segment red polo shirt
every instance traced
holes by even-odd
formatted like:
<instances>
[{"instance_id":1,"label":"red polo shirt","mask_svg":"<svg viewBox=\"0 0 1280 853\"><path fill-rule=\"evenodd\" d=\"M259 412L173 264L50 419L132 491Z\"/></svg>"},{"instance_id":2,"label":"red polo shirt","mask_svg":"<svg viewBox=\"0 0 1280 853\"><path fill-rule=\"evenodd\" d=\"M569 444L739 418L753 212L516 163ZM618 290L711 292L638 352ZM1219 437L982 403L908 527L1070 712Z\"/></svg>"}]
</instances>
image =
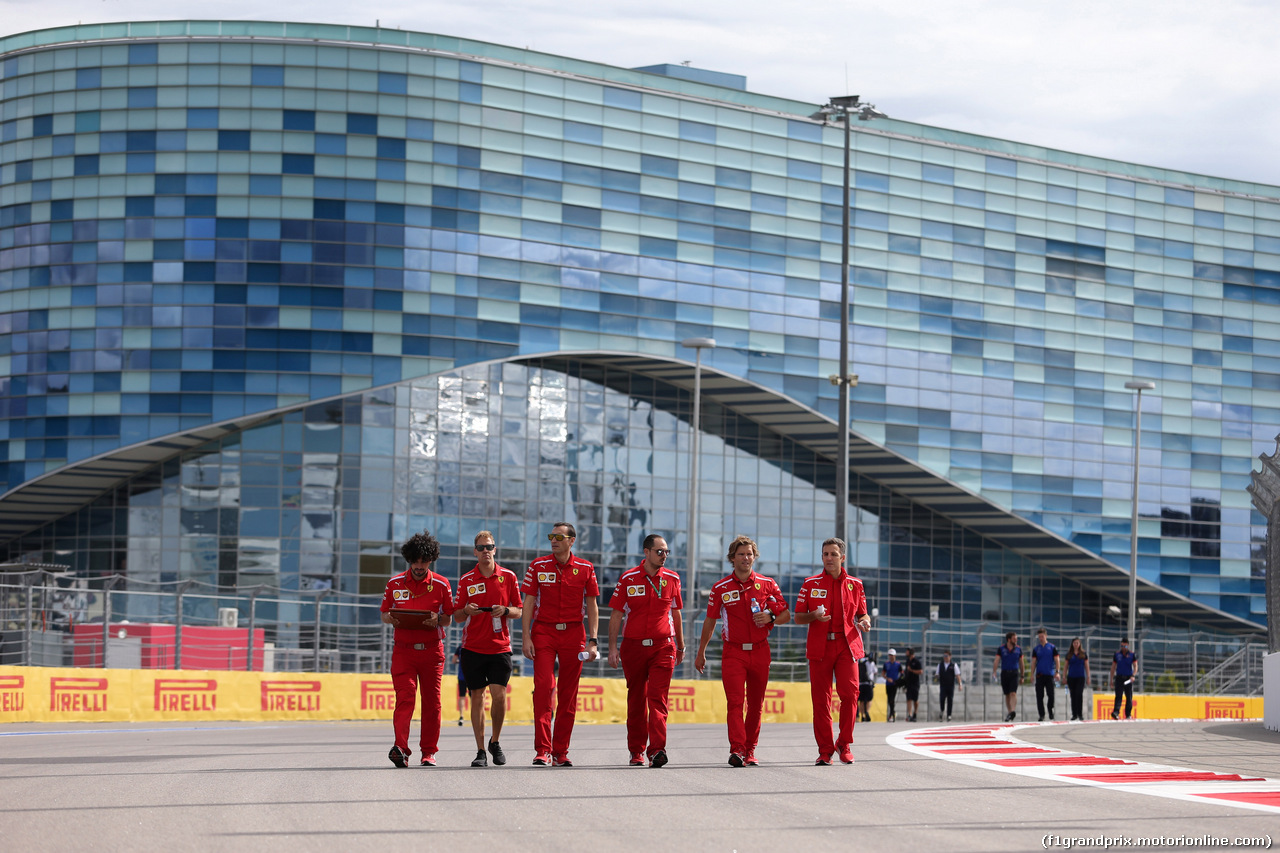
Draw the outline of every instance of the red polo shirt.
<instances>
[{"instance_id":1,"label":"red polo shirt","mask_svg":"<svg viewBox=\"0 0 1280 853\"><path fill-rule=\"evenodd\" d=\"M455 612L461 610L470 602L482 607L498 605L509 607L521 607L521 599L518 580L515 574L499 565L488 578L483 575L478 566L462 576L459 582L459 590L455 603ZM471 651L484 654L499 654L511 651L509 618L505 615L501 617L501 631L493 631L493 615L489 612L480 612L471 616L465 624L462 647Z\"/></svg>"},{"instance_id":2,"label":"red polo shirt","mask_svg":"<svg viewBox=\"0 0 1280 853\"><path fill-rule=\"evenodd\" d=\"M551 624L581 622L585 614L585 596L598 597L599 589L594 568L590 562L570 554L568 561L561 565L552 553L533 561L527 569L521 589L526 596L536 596L537 600L534 606L533 621Z\"/></svg>"},{"instance_id":3,"label":"red polo shirt","mask_svg":"<svg viewBox=\"0 0 1280 853\"><path fill-rule=\"evenodd\" d=\"M620 636L626 639L661 639L675 636L673 611L677 611L683 607L679 575L663 567L651 579L642 564L625 572L620 577L609 603L611 609L625 612Z\"/></svg>"},{"instance_id":4,"label":"red polo shirt","mask_svg":"<svg viewBox=\"0 0 1280 853\"><path fill-rule=\"evenodd\" d=\"M732 573L715 584L712 588L707 611L708 618L719 619L722 640L735 643L753 643L766 641L774 626L771 622L761 627L754 624L751 602L756 600L761 608L776 614L786 609L786 602L777 583L771 578L752 572L746 581L740 581Z\"/></svg>"},{"instance_id":5,"label":"red polo shirt","mask_svg":"<svg viewBox=\"0 0 1280 853\"><path fill-rule=\"evenodd\" d=\"M449 583L442 575L429 570L421 582L414 581L408 569L390 579L386 587L380 610L385 613L395 608L424 611L433 611L441 615L450 614L454 611ZM395 641L410 643L437 643L443 638L440 629L417 629L395 628Z\"/></svg>"},{"instance_id":6,"label":"red polo shirt","mask_svg":"<svg viewBox=\"0 0 1280 853\"><path fill-rule=\"evenodd\" d=\"M836 634L835 642L841 642L840 634L844 634L855 660L863 656L863 643L855 621L867 613L865 594L861 581L849 575L843 569L835 579L825 571L804 580L798 595L795 610L796 614L815 611L819 605L825 605L826 611L833 618L828 622L809 622L805 658L821 660L826 656L828 634Z\"/></svg>"}]
</instances>

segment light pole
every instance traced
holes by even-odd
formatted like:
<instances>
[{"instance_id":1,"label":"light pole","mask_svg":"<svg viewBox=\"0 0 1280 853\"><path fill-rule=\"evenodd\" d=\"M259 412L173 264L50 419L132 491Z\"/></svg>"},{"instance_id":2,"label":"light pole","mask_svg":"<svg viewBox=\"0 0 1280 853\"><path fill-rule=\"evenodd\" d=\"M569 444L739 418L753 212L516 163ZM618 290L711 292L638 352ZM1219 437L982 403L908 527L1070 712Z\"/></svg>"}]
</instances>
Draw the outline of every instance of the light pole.
<instances>
[{"instance_id":1,"label":"light pole","mask_svg":"<svg viewBox=\"0 0 1280 853\"><path fill-rule=\"evenodd\" d=\"M695 634L696 618L699 609L697 580L698 572L699 500L700 432L701 376L701 354L703 349L714 349L717 343L713 338L695 337L682 340L682 346L695 350L695 369L693 406L691 422L692 432L689 496L689 537L687 547L687 565L688 589L686 595L686 604L689 614L689 625L686 634L686 647L697 642ZM694 677L693 662L695 655L686 653L685 664L687 677Z\"/></svg>"},{"instance_id":2,"label":"light pole","mask_svg":"<svg viewBox=\"0 0 1280 853\"><path fill-rule=\"evenodd\" d=\"M1155 389L1155 383L1150 381L1133 380L1125 382L1125 388L1136 391L1136 410L1134 436L1134 459L1131 515L1130 568L1127 625L1127 638L1130 643L1136 643L1136 623L1138 520L1140 449L1141 445L1140 440L1142 409L1142 391Z\"/></svg>"},{"instance_id":3,"label":"light pole","mask_svg":"<svg viewBox=\"0 0 1280 853\"><path fill-rule=\"evenodd\" d=\"M888 117L872 105L861 102L858 95L834 97L810 117L814 120L840 122L844 127L844 142L842 186L840 373L829 377L830 381L839 388L838 413L839 446L837 463L836 504L836 536L848 544L847 519L849 464L849 403L850 389L857 386L857 376L849 371L849 316L850 208L849 189L851 181L851 121L853 116L862 121Z\"/></svg>"}]
</instances>

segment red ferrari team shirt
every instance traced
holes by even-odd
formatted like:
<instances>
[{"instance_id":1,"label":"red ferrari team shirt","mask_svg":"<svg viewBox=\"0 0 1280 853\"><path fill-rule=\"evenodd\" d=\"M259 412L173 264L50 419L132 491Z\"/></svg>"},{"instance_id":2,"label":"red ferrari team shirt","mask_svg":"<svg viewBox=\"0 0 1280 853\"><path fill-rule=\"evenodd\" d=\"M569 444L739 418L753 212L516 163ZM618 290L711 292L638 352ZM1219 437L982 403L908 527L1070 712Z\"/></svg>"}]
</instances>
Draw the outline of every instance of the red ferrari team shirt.
<instances>
[{"instance_id":1,"label":"red ferrari team shirt","mask_svg":"<svg viewBox=\"0 0 1280 853\"><path fill-rule=\"evenodd\" d=\"M532 562L526 571L521 590L526 596L536 596L537 600L534 606L533 621L552 624L580 622L585 616L585 596L598 597L599 589L594 567L590 562L570 554L568 561L561 565L553 555L547 555Z\"/></svg>"},{"instance_id":2,"label":"red ferrari team shirt","mask_svg":"<svg viewBox=\"0 0 1280 853\"><path fill-rule=\"evenodd\" d=\"M459 581L459 589L455 604L455 611L462 610L469 602L483 608L498 605L509 607L521 607L521 598L518 579L515 574L499 565L490 577L485 577L477 567L463 575ZM492 613L482 611L471 616L465 624L462 647L471 651L484 654L499 654L511 651L509 619L506 615L499 617L501 629L495 632Z\"/></svg>"},{"instance_id":3,"label":"red ferrari team shirt","mask_svg":"<svg viewBox=\"0 0 1280 853\"><path fill-rule=\"evenodd\" d=\"M754 624L752 602L756 602L760 609L769 611L776 615L786 609L786 602L777 583L771 578L752 572L746 581L739 581L733 573L713 585L708 605L707 617L718 620L722 640L735 643L753 643L766 641L774 626L771 622L761 627Z\"/></svg>"},{"instance_id":4,"label":"red ferrari team shirt","mask_svg":"<svg viewBox=\"0 0 1280 853\"><path fill-rule=\"evenodd\" d=\"M625 572L620 576L608 606L625 614L620 636L630 639L660 639L674 636L674 612L683 607L679 575L663 567L651 578L642 564Z\"/></svg>"},{"instance_id":5,"label":"red ferrari team shirt","mask_svg":"<svg viewBox=\"0 0 1280 853\"><path fill-rule=\"evenodd\" d=\"M825 571L804 581L798 594L795 614L816 611L819 605L825 605L826 612L832 616L830 622L809 622L805 658L820 660L826 656L828 634L836 634L835 642L839 642L843 632L855 660L863 656L863 646L856 620L867 613L865 594L861 581L849 575L843 569L835 579Z\"/></svg>"},{"instance_id":6,"label":"red ferrari team shirt","mask_svg":"<svg viewBox=\"0 0 1280 853\"><path fill-rule=\"evenodd\" d=\"M433 611L443 616L452 614L454 609L449 582L441 575L429 570L421 582L415 581L408 570L389 579L380 610L385 613L396 608L423 611ZM418 629L396 628L395 635L396 642L415 643L437 643L443 638L440 629ZM448 625L442 618L441 623Z\"/></svg>"}]
</instances>

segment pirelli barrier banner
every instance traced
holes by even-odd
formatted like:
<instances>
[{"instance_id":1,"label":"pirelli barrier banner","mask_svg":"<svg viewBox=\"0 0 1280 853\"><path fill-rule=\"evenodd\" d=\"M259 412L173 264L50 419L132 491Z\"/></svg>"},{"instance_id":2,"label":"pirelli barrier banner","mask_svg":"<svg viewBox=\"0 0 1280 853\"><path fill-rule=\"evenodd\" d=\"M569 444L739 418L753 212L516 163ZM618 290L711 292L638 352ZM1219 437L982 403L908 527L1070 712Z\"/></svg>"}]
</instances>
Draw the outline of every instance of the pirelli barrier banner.
<instances>
[{"instance_id":1,"label":"pirelli barrier banner","mask_svg":"<svg viewBox=\"0 0 1280 853\"><path fill-rule=\"evenodd\" d=\"M34 722L364 720L391 719L395 696L389 675L234 672L221 671L113 670L24 667L0 667L0 723ZM1204 697L1141 694L1134 697L1138 717L1148 719L1259 719L1263 714L1262 698ZM670 693L670 723L724 723L726 707L719 680L673 680ZM626 719L626 690L624 680L583 678L578 691L578 722L620 723ZM812 718L808 683L770 682L764 699L764 722L807 722ZM506 691L508 723L531 723L533 678L515 677ZM456 680L447 674L441 687L446 719L453 714ZM1094 719L1109 718L1114 697L1099 693L1094 696ZM871 708L873 720L885 720L883 690L877 690Z\"/></svg>"},{"instance_id":2,"label":"pirelli barrier banner","mask_svg":"<svg viewBox=\"0 0 1280 853\"><path fill-rule=\"evenodd\" d=\"M390 719L395 703L390 675L274 673L213 671L119 670L22 667L0 667L0 722L245 721ZM725 698L719 680L673 681L670 693L671 723L711 722L724 724ZM626 712L626 690L624 680L583 678L578 693L578 722L623 723ZM765 695L764 722L808 722L811 711L808 683L771 682ZM531 723L533 678L515 677L507 688L507 722ZM456 679L447 673L441 688L446 718L453 714Z\"/></svg>"}]
</instances>

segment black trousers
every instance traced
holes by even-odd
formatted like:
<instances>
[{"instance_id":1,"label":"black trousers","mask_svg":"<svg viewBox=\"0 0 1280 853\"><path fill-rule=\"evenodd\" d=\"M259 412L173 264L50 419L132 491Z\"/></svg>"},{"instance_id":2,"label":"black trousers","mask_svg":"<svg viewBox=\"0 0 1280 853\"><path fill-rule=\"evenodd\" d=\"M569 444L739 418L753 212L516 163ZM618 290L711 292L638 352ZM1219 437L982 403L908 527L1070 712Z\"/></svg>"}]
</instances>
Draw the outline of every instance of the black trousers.
<instances>
[{"instance_id":1,"label":"black trousers","mask_svg":"<svg viewBox=\"0 0 1280 853\"><path fill-rule=\"evenodd\" d=\"M1123 697L1125 706L1124 712L1126 717L1133 717L1133 678L1129 676L1115 676L1115 696L1113 710L1113 716L1119 713Z\"/></svg>"},{"instance_id":2,"label":"black trousers","mask_svg":"<svg viewBox=\"0 0 1280 853\"><path fill-rule=\"evenodd\" d=\"M895 716L895 702L898 689L898 682L886 683L886 690L887 712L888 716Z\"/></svg>"},{"instance_id":3,"label":"black trousers","mask_svg":"<svg viewBox=\"0 0 1280 853\"><path fill-rule=\"evenodd\" d=\"M949 717L952 713L954 690L954 684L940 684L939 709L941 717Z\"/></svg>"},{"instance_id":4,"label":"black trousers","mask_svg":"<svg viewBox=\"0 0 1280 853\"><path fill-rule=\"evenodd\" d=\"M1035 680L1035 689L1038 715L1042 718L1046 712L1046 693L1048 713L1053 716L1055 706L1055 687L1054 678L1051 674L1036 673Z\"/></svg>"},{"instance_id":5,"label":"black trousers","mask_svg":"<svg viewBox=\"0 0 1280 853\"><path fill-rule=\"evenodd\" d=\"M1085 682L1085 676L1078 676L1074 677L1068 677L1068 687L1070 695L1072 719L1084 719L1083 710L1083 702Z\"/></svg>"}]
</instances>

